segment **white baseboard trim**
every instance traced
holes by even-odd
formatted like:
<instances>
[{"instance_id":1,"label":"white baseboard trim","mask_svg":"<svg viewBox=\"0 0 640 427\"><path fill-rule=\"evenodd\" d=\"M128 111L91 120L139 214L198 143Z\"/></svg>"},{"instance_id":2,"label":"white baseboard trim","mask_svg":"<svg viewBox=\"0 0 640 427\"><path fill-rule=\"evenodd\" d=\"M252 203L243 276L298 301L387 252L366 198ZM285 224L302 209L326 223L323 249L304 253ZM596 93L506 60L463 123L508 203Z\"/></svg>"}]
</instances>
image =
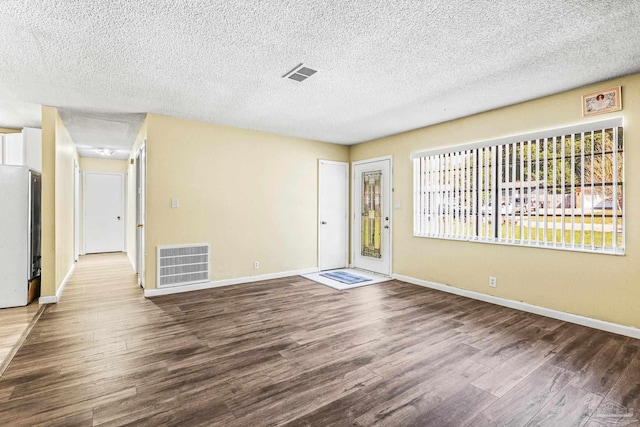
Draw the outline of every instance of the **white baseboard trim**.
<instances>
[{"instance_id":1,"label":"white baseboard trim","mask_svg":"<svg viewBox=\"0 0 640 427\"><path fill-rule=\"evenodd\" d=\"M54 304L58 302L58 298L54 295L53 296L43 297L38 298L38 304Z\"/></svg>"},{"instance_id":2,"label":"white baseboard trim","mask_svg":"<svg viewBox=\"0 0 640 427\"><path fill-rule=\"evenodd\" d=\"M55 296L48 296L40 297L38 301L40 305L41 304L48 304L57 303L60 299L64 289L67 283L70 279L75 269L75 263L71 265L69 270L61 283L61 284L57 291Z\"/></svg>"},{"instance_id":3,"label":"white baseboard trim","mask_svg":"<svg viewBox=\"0 0 640 427\"><path fill-rule=\"evenodd\" d=\"M640 339L640 329L573 314L552 309L503 298L432 282L401 275L393 274L393 278L401 281L469 298L523 311L572 323L638 339Z\"/></svg>"},{"instance_id":4,"label":"white baseboard trim","mask_svg":"<svg viewBox=\"0 0 640 427\"><path fill-rule=\"evenodd\" d=\"M182 286L171 287L159 289L144 289L144 297L152 297L187 292L214 288L261 281L275 279L313 273L319 271L318 267L305 269L266 274L262 275L220 280Z\"/></svg>"},{"instance_id":5,"label":"white baseboard trim","mask_svg":"<svg viewBox=\"0 0 640 427\"><path fill-rule=\"evenodd\" d=\"M57 298L54 294L54 296L41 296L38 300L38 302L40 305L57 303Z\"/></svg>"}]
</instances>

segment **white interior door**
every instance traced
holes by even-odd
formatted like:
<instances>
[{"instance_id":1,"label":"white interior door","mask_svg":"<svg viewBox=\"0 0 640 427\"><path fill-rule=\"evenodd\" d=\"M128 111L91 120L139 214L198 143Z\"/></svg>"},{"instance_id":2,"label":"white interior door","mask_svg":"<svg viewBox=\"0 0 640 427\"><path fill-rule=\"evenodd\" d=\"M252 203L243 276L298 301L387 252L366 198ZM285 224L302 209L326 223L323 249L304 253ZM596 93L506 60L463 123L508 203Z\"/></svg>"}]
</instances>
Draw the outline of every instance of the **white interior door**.
<instances>
[{"instance_id":1,"label":"white interior door","mask_svg":"<svg viewBox=\"0 0 640 427\"><path fill-rule=\"evenodd\" d=\"M138 284L144 288L144 281L145 265L144 261L145 245L145 232L144 228L145 220L145 210L146 206L145 202L146 180L146 147L144 144L136 156L135 164L136 162L136 272L138 275Z\"/></svg>"},{"instance_id":2,"label":"white interior door","mask_svg":"<svg viewBox=\"0 0 640 427\"><path fill-rule=\"evenodd\" d=\"M348 163L319 160L319 205L318 218L319 222L318 229L318 263L320 271L347 267L348 251Z\"/></svg>"},{"instance_id":3,"label":"white interior door","mask_svg":"<svg viewBox=\"0 0 640 427\"><path fill-rule=\"evenodd\" d=\"M354 214L353 233L353 264L355 268L359 268L381 274L390 275L391 269L391 158L385 158L353 162L353 210Z\"/></svg>"},{"instance_id":4,"label":"white interior door","mask_svg":"<svg viewBox=\"0 0 640 427\"><path fill-rule=\"evenodd\" d=\"M124 230L123 189L123 174L85 172L84 177L84 239L85 253L119 252L124 250Z\"/></svg>"}]
</instances>

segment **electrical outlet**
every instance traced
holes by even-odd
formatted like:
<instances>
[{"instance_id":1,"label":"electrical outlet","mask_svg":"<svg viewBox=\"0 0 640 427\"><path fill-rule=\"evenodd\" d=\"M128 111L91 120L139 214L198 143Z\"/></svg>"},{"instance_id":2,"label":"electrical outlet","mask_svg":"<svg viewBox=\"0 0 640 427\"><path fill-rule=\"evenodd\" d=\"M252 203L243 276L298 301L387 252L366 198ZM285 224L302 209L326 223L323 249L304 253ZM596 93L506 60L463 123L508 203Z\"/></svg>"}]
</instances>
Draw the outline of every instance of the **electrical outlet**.
<instances>
[{"instance_id":1,"label":"electrical outlet","mask_svg":"<svg viewBox=\"0 0 640 427\"><path fill-rule=\"evenodd\" d=\"M259 261L254 261L254 269L257 270L259 269Z\"/></svg>"},{"instance_id":2,"label":"electrical outlet","mask_svg":"<svg viewBox=\"0 0 640 427\"><path fill-rule=\"evenodd\" d=\"M490 276L489 279L489 286L493 288L495 288L497 286L497 282L496 277L492 276Z\"/></svg>"}]
</instances>

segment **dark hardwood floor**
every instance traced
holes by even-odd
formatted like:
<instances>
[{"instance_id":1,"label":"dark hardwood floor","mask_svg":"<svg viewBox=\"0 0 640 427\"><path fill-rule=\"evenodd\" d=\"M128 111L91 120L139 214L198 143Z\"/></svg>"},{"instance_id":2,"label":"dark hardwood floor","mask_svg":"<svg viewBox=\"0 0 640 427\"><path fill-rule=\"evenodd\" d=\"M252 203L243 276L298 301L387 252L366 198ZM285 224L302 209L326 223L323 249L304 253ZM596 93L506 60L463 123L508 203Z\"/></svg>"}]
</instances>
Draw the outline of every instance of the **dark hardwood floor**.
<instances>
[{"instance_id":1,"label":"dark hardwood floor","mask_svg":"<svg viewBox=\"0 0 640 427\"><path fill-rule=\"evenodd\" d=\"M299 426L584 426L591 427L640 425L640 341L427 289L397 281L340 292L299 277L144 299L125 255L83 256L59 303L47 308L0 380L0 425L21 426L49 425L72 426L110 425Z\"/></svg>"}]
</instances>

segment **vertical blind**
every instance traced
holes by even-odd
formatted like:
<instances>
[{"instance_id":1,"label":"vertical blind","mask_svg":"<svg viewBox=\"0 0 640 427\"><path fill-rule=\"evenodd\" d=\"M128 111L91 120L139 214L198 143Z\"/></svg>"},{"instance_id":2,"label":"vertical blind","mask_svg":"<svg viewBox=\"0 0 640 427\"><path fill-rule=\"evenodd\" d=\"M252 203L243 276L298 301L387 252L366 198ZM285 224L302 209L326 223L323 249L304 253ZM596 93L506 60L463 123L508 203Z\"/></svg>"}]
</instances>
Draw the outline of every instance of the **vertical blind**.
<instances>
[{"instance_id":1,"label":"vertical blind","mask_svg":"<svg viewBox=\"0 0 640 427\"><path fill-rule=\"evenodd\" d=\"M467 240L606 253L623 254L625 242L624 225L624 155L622 119L616 119L584 125L450 148L414 153L414 236Z\"/></svg>"}]
</instances>

